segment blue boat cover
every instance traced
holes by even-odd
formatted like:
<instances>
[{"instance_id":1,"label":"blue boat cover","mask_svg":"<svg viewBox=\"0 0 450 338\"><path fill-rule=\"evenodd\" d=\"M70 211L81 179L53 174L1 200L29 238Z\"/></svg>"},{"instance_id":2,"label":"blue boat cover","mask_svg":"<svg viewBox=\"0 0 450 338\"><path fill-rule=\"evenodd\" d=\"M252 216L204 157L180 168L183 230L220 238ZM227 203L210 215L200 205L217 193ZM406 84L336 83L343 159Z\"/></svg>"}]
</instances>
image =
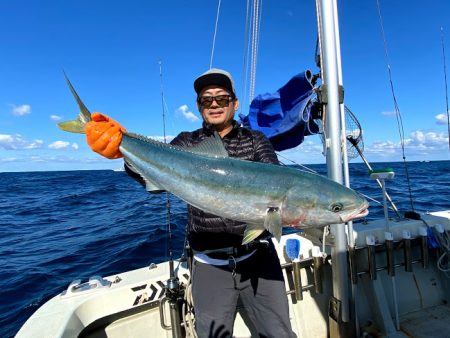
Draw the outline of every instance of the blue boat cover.
<instances>
[{"instance_id":1,"label":"blue boat cover","mask_svg":"<svg viewBox=\"0 0 450 338\"><path fill-rule=\"evenodd\" d=\"M314 94L310 70L293 76L286 84L274 93L267 93L256 96L251 103L249 113L247 116L240 114L240 123L248 128L262 131L269 139L273 145L276 151L280 151L296 147L303 142L305 136L316 134L319 132L319 127L314 121L311 115L312 101Z\"/></svg>"}]
</instances>

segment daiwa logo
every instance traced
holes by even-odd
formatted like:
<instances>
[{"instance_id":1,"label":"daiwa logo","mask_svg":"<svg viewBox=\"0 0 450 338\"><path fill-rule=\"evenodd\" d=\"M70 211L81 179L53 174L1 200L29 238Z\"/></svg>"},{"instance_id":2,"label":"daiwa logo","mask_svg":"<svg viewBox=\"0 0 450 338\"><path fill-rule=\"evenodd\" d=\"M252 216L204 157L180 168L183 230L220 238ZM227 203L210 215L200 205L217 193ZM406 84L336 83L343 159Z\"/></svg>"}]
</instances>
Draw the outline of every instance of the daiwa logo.
<instances>
[{"instance_id":1,"label":"daiwa logo","mask_svg":"<svg viewBox=\"0 0 450 338\"><path fill-rule=\"evenodd\" d=\"M141 305L150 302L156 301L161 299L165 294L165 286L164 282L160 281L155 282L150 284L145 284L131 288L132 292L139 293L136 297L133 303L133 306ZM187 283L189 276L188 274L183 274L181 278L183 282Z\"/></svg>"}]
</instances>

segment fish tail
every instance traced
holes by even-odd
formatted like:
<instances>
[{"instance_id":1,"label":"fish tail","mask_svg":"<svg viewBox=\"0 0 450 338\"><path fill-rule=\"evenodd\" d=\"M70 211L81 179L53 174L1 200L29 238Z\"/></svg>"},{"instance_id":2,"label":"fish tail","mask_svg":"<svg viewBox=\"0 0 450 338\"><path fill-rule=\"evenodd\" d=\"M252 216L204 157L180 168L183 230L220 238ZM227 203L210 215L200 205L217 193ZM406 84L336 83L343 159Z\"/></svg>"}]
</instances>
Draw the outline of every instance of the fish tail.
<instances>
[{"instance_id":1,"label":"fish tail","mask_svg":"<svg viewBox=\"0 0 450 338\"><path fill-rule=\"evenodd\" d=\"M91 119L91 114L83 102L78 95L71 83L66 74L64 73L65 78L68 86L78 105L79 109L79 113L78 117L74 120L66 121L58 123L58 127L64 131L76 133L85 133L85 126Z\"/></svg>"}]
</instances>

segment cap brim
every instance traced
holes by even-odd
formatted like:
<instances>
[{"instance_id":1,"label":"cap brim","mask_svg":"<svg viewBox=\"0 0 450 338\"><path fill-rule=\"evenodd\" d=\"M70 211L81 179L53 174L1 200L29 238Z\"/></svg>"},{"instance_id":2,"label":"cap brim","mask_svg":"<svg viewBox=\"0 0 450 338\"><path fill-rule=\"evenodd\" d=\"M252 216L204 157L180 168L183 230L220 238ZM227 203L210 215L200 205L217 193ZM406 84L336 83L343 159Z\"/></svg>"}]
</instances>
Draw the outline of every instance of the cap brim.
<instances>
[{"instance_id":1,"label":"cap brim","mask_svg":"<svg viewBox=\"0 0 450 338\"><path fill-rule=\"evenodd\" d=\"M197 94L201 94L199 93L205 88L209 86L214 85L224 88L234 95L235 95L231 81L226 75L218 73L213 73L211 74L206 74L201 76L194 81L194 88Z\"/></svg>"}]
</instances>

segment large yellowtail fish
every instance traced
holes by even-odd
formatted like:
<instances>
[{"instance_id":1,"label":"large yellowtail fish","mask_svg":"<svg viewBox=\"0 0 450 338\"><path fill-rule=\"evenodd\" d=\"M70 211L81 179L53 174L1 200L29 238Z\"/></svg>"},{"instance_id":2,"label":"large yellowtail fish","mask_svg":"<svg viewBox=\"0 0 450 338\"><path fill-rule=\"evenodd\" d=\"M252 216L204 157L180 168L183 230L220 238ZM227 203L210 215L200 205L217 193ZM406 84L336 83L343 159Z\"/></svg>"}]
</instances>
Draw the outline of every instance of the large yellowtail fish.
<instances>
[{"instance_id":1,"label":"large yellowtail fish","mask_svg":"<svg viewBox=\"0 0 450 338\"><path fill-rule=\"evenodd\" d=\"M248 243L267 230L280 240L283 226L296 228L321 227L331 224L339 224L368 215L368 202L353 190L319 175L305 172L284 166L248 161L229 157L218 134L195 147L184 148L162 143L143 136L125 132L120 145L120 150L126 160L142 177L146 183L147 190L154 191L166 190L188 203L207 212L226 218L247 223L243 243ZM90 120L90 113L79 97L67 78L69 87L78 104L80 112L76 120L63 122L58 125L64 131L83 133L85 124Z\"/></svg>"}]
</instances>

